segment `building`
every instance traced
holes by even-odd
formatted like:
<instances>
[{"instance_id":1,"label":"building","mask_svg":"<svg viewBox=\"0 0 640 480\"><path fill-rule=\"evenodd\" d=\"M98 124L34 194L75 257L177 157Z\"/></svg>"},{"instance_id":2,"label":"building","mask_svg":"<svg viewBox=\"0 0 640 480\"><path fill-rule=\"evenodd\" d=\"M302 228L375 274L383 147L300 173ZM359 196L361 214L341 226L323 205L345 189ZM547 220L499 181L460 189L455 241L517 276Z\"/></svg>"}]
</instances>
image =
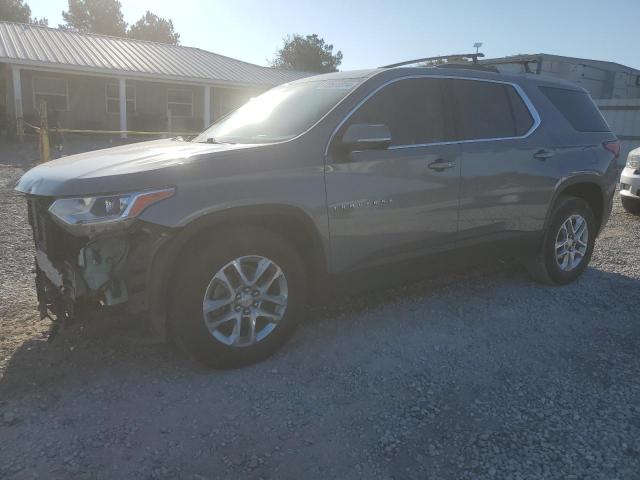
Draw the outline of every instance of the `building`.
<instances>
[{"instance_id":1,"label":"building","mask_svg":"<svg viewBox=\"0 0 640 480\"><path fill-rule=\"evenodd\" d=\"M274 86L310 75L305 72L279 70L252 64L196 48L179 46L92 34L85 34L27 24L0 22L0 121L5 125L0 130L21 132L22 120L32 123L38 122L37 110L41 100L46 100L50 122L65 128L124 131L128 130L189 132L200 131L215 120L259 93Z\"/></svg>"},{"instance_id":2,"label":"building","mask_svg":"<svg viewBox=\"0 0 640 480\"><path fill-rule=\"evenodd\" d=\"M481 60L482 64L495 66L500 72L541 74L560 78L577 83L587 90L594 99L640 99L640 70L612 62L544 54L533 54L529 55L518 55L500 58Z\"/></svg>"}]
</instances>

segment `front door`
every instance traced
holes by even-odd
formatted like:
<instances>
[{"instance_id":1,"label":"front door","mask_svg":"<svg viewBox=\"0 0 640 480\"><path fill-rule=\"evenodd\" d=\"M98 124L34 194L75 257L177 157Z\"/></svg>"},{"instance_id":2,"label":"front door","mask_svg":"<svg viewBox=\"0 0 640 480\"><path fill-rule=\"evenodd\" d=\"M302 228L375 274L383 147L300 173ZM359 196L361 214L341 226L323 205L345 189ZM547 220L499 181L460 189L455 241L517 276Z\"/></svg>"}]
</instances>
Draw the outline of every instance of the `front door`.
<instances>
[{"instance_id":1,"label":"front door","mask_svg":"<svg viewBox=\"0 0 640 480\"><path fill-rule=\"evenodd\" d=\"M440 143L449 141L452 135L450 118L446 104L443 80L434 78L406 78L390 83L375 93L350 116L335 136L327 158L326 181L333 272L345 271L407 258L453 247L457 230L460 168L460 145ZM357 151L345 154L338 147L342 133L352 124L383 124L388 126L392 137L392 145L386 149Z\"/></svg>"}]
</instances>

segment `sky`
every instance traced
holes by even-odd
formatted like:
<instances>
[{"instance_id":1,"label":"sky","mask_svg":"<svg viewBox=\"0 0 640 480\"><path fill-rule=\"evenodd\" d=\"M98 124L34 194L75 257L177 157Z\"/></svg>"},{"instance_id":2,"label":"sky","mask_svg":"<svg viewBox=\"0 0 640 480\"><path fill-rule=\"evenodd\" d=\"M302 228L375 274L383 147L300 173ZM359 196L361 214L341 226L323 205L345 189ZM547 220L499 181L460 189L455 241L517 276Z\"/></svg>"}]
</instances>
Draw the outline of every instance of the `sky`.
<instances>
[{"instance_id":1,"label":"sky","mask_svg":"<svg viewBox=\"0 0 640 480\"><path fill-rule=\"evenodd\" d=\"M400 61L430 56L470 52L474 43L483 42L480 51L490 58L523 53L545 53L612 61L640 69L640 45L639 36L640 0L411 0L378 1L374 0L269 1L171 0L121 0L125 22L134 23L148 9L160 16L172 19L182 45L196 47L261 65L267 65L288 35L316 33L334 46L334 51L341 50L344 56L340 70L376 67ZM67 0L26 0L34 16L48 18L50 27L62 22L61 11L67 8Z\"/></svg>"}]
</instances>

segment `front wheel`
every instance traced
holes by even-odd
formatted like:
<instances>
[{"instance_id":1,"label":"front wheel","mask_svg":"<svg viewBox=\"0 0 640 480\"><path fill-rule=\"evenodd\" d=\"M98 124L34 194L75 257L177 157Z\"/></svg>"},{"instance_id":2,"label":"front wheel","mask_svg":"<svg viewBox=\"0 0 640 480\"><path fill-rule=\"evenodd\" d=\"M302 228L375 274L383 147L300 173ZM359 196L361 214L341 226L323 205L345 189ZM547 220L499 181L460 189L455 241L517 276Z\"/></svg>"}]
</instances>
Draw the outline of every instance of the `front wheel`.
<instances>
[{"instance_id":1,"label":"front wheel","mask_svg":"<svg viewBox=\"0 0 640 480\"><path fill-rule=\"evenodd\" d=\"M597 227L594 215L588 203L581 198L566 196L562 196L556 206L538 254L528 262L528 269L533 278L544 283L560 285L570 283L579 277L588 266L594 247Z\"/></svg>"},{"instance_id":2,"label":"front wheel","mask_svg":"<svg viewBox=\"0 0 640 480\"><path fill-rule=\"evenodd\" d=\"M288 340L298 323L306 291L305 272L298 254L284 239L268 230L256 227L245 227L228 230L217 240L202 238L190 247L179 270L174 286L171 320L171 328L180 343L201 362L216 368L233 368L259 361L272 354Z\"/></svg>"}]
</instances>

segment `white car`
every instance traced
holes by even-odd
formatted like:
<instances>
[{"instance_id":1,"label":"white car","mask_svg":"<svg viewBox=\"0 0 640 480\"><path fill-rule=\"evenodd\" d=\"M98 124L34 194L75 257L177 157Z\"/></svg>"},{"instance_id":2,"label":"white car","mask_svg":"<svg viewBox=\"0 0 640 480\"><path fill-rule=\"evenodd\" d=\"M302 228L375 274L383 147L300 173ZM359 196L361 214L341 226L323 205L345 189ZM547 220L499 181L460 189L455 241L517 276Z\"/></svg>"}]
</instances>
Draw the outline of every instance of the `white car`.
<instances>
[{"instance_id":1,"label":"white car","mask_svg":"<svg viewBox=\"0 0 640 480\"><path fill-rule=\"evenodd\" d=\"M629 153L627 162L620 179L620 193L623 207L628 213L640 214L640 148L636 148Z\"/></svg>"}]
</instances>

